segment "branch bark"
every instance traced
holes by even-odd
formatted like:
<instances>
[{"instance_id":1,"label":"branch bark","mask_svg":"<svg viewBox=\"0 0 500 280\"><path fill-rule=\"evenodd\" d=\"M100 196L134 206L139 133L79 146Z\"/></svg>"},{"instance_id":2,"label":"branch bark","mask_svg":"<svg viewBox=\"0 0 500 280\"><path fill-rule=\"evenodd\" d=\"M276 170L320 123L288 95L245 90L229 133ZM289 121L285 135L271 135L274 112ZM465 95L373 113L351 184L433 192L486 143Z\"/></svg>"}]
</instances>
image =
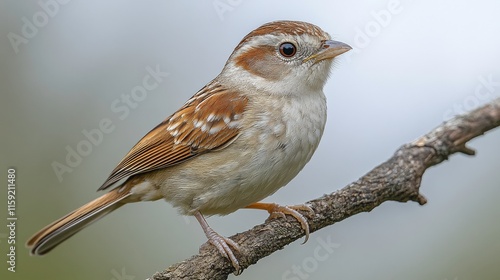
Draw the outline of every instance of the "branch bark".
<instances>
[{"instance_id":1,"label":"branch bark","mask_svg":"<svg viewBox=\"0 0 500 280\"><path fill-rule=\"evenodd\" d=\"M418 139L399 148L392 157L359 179L340 190L310 201L306 203L314 210L315 214L307 216L311 232L315 231L345 219L361 212L368 212L386 201L396 201L401 202L414 201L423 206L426 202L426 198L419 193L419 189L422 177L427 168L443 162L451 155L458 152L473 156L475 151L465 146L468 141L500 125L500 97L490 103L468 113L454 118L442 124ZM245 232L229 237L240 245L240 253L235 252L242 268L246 268L305 235L299 223L291 216L285 219L272 219ZM205 243L200 249L200 253L176 264L172 265L162 272L158 272L149 279L155 280L178 279L226 279L234 270L229 261L222 257L214 247Z\"/></svg>"}]
</instances>

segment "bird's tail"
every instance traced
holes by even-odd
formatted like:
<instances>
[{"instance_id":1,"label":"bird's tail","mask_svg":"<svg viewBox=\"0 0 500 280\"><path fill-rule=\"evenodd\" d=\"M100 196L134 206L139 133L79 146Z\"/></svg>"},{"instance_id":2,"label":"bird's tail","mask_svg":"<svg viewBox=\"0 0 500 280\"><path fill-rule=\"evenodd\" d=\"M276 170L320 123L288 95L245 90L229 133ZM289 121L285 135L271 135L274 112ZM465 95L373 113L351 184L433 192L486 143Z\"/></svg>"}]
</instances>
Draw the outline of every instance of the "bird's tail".
<instances>
[{"instance_id":1,"label":"bird's tail","mask_svg":"<svg viewBox=\"0 0 500 280\"><path fill-rule=\"evenodd\" d=\"M31 255L44 255L58 245L84 228L94 222L125 204L123 200L130 196L130 192L126 191L121 188L115 188L115 189L88 203L52 223L45 227L35 234L27 241L26 246L31 249Z\"/></svg>"}]
</instances>

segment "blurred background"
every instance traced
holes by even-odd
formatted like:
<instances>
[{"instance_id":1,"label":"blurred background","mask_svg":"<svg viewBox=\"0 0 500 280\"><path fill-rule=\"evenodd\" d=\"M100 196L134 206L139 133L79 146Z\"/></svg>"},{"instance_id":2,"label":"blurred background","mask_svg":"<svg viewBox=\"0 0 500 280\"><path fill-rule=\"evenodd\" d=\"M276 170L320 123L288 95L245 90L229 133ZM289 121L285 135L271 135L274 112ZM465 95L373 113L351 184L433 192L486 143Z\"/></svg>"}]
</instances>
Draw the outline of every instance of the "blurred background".
<instances>
[{"instance_id":1,"label":"blurred background","mask_svg":"<svg viewBox=\"0 0 500 280\"><path fill-rule=\"evenodd\" d=\"M8 227L0 226L0 241L2 260L1 279L98 279L124 280L143 279L198 252L199 246L207 240L195 219L182 217L164 201L128 205L81 232L44 257L30 257L23 244L35 231L98 196L95 192L122 157L146 133L180 106L198 90L218 74L233 49L244 35L264 23L280 19L300 20L314 23L330 33L335 39L350 44L355 49L338 58L325 91L328 98L328 123L321 145L311 161L295 180L266 200L283 204L298 204L336 190L355 180L391 156L400 145L413 140L455 115L471 110L500 96L500 3L496 1L411 1L407 0L353 1L252 1L236 0L184 1L60 1L53 0L25 1L3 0L0 4L0 76L1 170L6 179L9 166L16 168L17 184L16 273L8 272L6 263ZM386 202L370 213L360 214L315 233L305 245L298 241L252 266L236 279L404 279L453 280L476 279L497 279L500 274L500 203L500 130L496 129L470 142L478 156L456 155L425 173L420 191L428 198L428 204ZM262 211L241 210L228 216L209 218L210 225L221 234L229 236L263 222L268 215ZM6 180L0 193L2 221L6 222ZM156 83L152 89L140 91L143 81L149 74Z\"/></svg>"}]
</instances>

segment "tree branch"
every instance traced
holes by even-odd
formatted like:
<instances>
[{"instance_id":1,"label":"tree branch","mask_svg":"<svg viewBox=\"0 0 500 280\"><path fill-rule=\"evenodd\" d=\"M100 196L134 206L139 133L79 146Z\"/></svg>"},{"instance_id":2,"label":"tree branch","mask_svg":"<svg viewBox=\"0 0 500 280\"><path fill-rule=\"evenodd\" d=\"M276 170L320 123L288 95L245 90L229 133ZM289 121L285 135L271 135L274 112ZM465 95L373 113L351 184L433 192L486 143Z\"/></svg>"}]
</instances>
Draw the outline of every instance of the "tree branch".
<instances>
[{"instance_id":1,"label":"tree branch","mask_svg":"<svg viewBox=\"0 0 500 280\"><path fill-rule=\"evenodd\" d=\"M458 116L444 123L420 138L399 148L391 158L375 168L358 180L340 190L313 200L306 203L315 211L314 216L308 216L311 233L361 212L368 212L386 201L396 201L401 202L414 201L423 206L426 202L426 198L419 193L419 189L422 177L426 169L447 159L449 155L459 152L469 155L474 155L474 151L465 145L468 141L500 125L500 97L490 103L464 115ZM230 237L240 245L240 253L235 252L242 268L246 268L305 235L299 223L293 218L288 216L284 219L273 219L242 233ZM200 253L155 274L150 279L156 280L177 279L226 279L234 270L229 261L222 257L214 247L205 243L200 249Z\"/></svg>"}]
</instances>

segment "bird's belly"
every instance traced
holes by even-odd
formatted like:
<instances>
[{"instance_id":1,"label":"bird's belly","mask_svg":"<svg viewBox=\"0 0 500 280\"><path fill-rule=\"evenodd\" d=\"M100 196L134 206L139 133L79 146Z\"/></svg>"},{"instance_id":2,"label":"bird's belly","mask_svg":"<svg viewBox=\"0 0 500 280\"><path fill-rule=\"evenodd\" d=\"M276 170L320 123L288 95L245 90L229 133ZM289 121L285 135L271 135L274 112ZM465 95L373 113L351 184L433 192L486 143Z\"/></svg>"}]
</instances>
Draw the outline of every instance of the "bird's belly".
<instances>
[{"instance_id":1,"label":"bird's belly","mask_svg":"<svg viewBox=\"0 0 500 280\"><path fill-rule=\"evenodd\" d=\"M170 168L172 172L163 173L160 189L166 200L170 202L184 214L189 214L199 211L207 215L219 214L224 215L233 212L250 204L261 200L275 192L294 178L311 158L320 141L326 118L326 106L320 103L315 114L305 115L300 112L285 112L282 119L273 119L260 113L260 121L255 122L251 129L247 129L237 140L223 150L210 152L199 156L189 161ZM285 117L291 115L301 117L289 118ZM301 106L292 106L297 109Z\"/></svg>"}]
</instances>

